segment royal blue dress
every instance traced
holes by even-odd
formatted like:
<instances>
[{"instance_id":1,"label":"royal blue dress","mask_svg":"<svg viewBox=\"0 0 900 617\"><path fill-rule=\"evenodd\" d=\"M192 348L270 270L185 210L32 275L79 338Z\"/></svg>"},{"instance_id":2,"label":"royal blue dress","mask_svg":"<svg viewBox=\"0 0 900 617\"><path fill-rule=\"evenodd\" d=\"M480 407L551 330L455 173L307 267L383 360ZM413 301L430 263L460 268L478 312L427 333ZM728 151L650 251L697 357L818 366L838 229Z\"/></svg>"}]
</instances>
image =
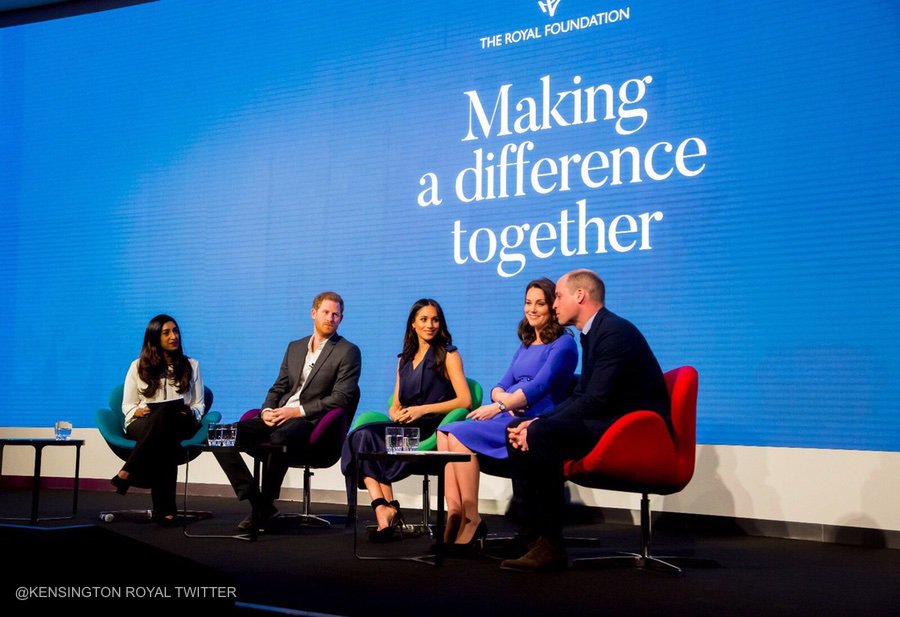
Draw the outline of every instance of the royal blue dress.
<instances>
[{"instance_id":1,"label":"royal blue dress","mask_svg":"<svg viewBox=\"0 0 900 617\"><path fill-rule=\"evenodd\" d=\"M510 393L522 388L529 406L524 410L525 417L535 417L549 411L568 397L572 379L578 360L578 348L572 335L565 333L549 344L525 346L521 345L516 352L506 373L497 385ZM439 428L440 432L454 435L461 443L473 452L498 459L507 459L506 436L506 427L514 418L507 413L500 413L492 418L478 421L469 420L451 423Z\"/></svg>"},{"instance_id":2,"label":"royal blue dress","mask_svg":"<svg viewBox=\"0 0 900 617\"><path fill-rule=\"evenodd\" d=\"M399 400L402 407L418 406L451 400L457 396L448 375L436 373L434 369L435 364L433 349L429 348L420 364L414 368L411 361L404 362L398 367L399 385ZM408 424L385 422L372 423L361 426L348 435L342 451L342 470L345 475L350 474L357 452L386 452L385 437L385 428L389 426L418 427L420 431L420 440L424 440L434 433L445 414L427 414ZM359 461L359 468L363 477L371 477L382 483L392 483L409 476L414 470L410 463L399 462ZM448 354L456 351L457 347L449 345L445 348ZM366 488L361 481L358 488Z\"/></svg>"}]
</instances>

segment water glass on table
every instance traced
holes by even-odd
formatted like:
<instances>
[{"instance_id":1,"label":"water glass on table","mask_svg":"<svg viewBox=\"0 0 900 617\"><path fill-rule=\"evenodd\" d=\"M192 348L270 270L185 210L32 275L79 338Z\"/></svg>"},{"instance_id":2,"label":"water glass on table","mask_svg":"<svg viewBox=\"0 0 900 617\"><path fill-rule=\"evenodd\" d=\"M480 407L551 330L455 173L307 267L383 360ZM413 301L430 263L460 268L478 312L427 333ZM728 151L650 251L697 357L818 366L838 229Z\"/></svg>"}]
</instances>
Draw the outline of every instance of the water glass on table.
<instances>
[{"instance_id":1,"label":"water glass on table","mask_svg":"<svg viewBox=\"0 0 900 617\"><path fill-rule=\"evenodd\" d=\"M232 447L236 444L237 428L237 424L224 424L222 429L221 446Z\"/></svg>"},{"instance_id":2,"label":"water glass on table","mask_svg":"<svg viewBox=\"0 0 900 617\"><path fill-rule=\"evenodd\" d=\"M207 442L209 446L222 446L221 438L221 429L219 424L210 424L208 427L208 435Z\"/></svg>"},{"instance_id":3,"label":"water glass on table","mask_svg":"<svg viewBox=\"0 0 900 617\"><path fill-rule=\"evenodd\" d=\"M400 427L389 426L385 428L385 442L387 453L391 454L396 453L401 451L402 439L402 428Z\"/></svg>"},{"instance_id":4,"label":"water glass on table","mask_svg":"<svg viewBox=\"0 0 900 617\"><path fill-rule=\"evenodd\" d=\"M55 440L60 441L66 441L69 439L72 432L72 422L62 420L55 422L54 429Z\"/></svg>"},{"instance_id":5,"label":"water glass on table","mask_svg":"<svg viewBox=\"0 0 900 617\"><path fill-rule=\"evenodd\" d=\"M401 430L401 451L410 452L418 450L420 435L420 429L417 427L403 427Z\"/></svg>"},{"instance_id":6,"label":"water glass on table","mask_svg":"<svg viewBox=\"0 0 900 617\"><path fill-rule=\"evenodd\" d=\"M385 428L385 441L387 452L392 453L410 452L418 449L420 433L418 427L400 427L390 426Z\"/></svg>"}]
</instances>

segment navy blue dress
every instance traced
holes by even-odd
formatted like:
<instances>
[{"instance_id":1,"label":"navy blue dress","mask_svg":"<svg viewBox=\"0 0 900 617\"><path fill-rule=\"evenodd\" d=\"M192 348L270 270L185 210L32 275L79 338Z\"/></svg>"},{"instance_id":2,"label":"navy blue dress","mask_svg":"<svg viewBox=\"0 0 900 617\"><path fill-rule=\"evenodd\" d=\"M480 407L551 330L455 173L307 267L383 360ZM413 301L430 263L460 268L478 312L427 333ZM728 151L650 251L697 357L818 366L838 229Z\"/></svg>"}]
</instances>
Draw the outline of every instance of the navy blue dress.
<instances>
[{"instance_id":1,"label":"navy blue dress","mask_svg":"<svg viewBox=\"0 0 900 617\"><path fill-rule=\"evenodd\" d=\"M457 396L448 375L435 373L433 349L429 348L420 364L414 368L411 361L405 362L398 367L399 384L399 400L402 407L407 407L437 403L450 400ZM346 475L350 473L357 452L386 452L385 437L385 428L391 426L416 427L420 428L420 440L424 440L433 434L445 414L427 414L408 424L402 424L391 422L381 422L364 425L351 432L346 439L342 453L342 472ZM413 473L412 464L400 462L384 463L377 461L364 461L359 463L362 477L371 477L381 483L388 484L404 479ZM445 348L448 354L456 351L456 347L450 345ZM358 488L366 488L361 481Z\"/></svg>"}]
</instances>

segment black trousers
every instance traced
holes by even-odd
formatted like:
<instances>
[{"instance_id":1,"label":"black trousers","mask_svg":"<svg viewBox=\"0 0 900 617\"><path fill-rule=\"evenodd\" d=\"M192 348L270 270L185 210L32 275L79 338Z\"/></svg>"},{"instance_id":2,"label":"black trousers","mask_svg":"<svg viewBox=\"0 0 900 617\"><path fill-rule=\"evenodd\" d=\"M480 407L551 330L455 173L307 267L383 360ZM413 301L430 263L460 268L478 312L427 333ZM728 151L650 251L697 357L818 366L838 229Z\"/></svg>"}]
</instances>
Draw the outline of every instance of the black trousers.
<instances>
[{"instance_id":1,"label":"black trousers","mask_svg":"<svg viewBox=\"0 0 900 617\"><path fill-rule=\"evenodd\" d=\"M182 440L192 437L200 427L189 408L180 403L155 407L149 415L133 419L126 429L126 435L137 443L122 468L129 473L129 482L138 487L150 488L154 513L159 517L177 513L176 496L177 466L184 461L184 453L180 446Z\"/></svg>"},{"instance_id":2,"label":"black trousers","mask_svg":"<svg viewBox=\"0 0 900 617\"><path fill-rule=\"evenodd\" d=\"M562 420L541 418L530 424L527 430L528 450L524 452L507 444L515 500L519 502L523 535L542 536L552 543L562 544L565 504L565 481L563 466L565 461L579 458L587 454L597 442L598 436L586 428L583 422L576 420ZM518 420L509 425L516 426L525 420Z\"/></svg>"},{"instance_id":3,"label":"black trousers","mask_svg":"<svg viewBox=\"0 0 900 617\"><path fill-rule=\"evenodd\" d=\"M278 498L283 480L289 467L288 462L291 454L303 452L309 445L310 437L317 423L306 418L293 418L276 427L267 426L258 415L250 420L245 420L238 423L236 445L241 450L265 462L261 490L239 452L233 450L214 453L219 463L229 480L239 500L249 499L254 506L261 504L271 505L274 500ZM280 454L262 446L267 443L287 446L287 454Z\"/></svg>"}]
</instances>

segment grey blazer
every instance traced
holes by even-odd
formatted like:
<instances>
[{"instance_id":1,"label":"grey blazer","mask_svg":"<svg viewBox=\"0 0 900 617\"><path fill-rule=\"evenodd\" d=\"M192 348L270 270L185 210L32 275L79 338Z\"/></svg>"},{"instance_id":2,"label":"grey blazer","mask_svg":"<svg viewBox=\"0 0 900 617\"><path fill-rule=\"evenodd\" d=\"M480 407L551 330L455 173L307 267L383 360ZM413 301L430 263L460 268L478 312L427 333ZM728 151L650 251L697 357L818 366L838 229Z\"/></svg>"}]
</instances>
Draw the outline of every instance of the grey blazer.
<instances>
[{"instance_id":1,"label":"grey blazer","mask_svg":"<svg viewBox=\"0 0 900 617\"><path fill-rule=\"evenodd\" d=\"M344 408L351 414L355 413L360 397L358 382L361 371L361 354L358 347L335 333L326 343L308 378L307 382L301 393L299 401L309 419L313 421L329 410L338 407ZM290 342L285 353L277 379L270 389L261 408L277 408L283 406L296 391L307 353L310 336Z\"/></svg>"}]
</instances>

